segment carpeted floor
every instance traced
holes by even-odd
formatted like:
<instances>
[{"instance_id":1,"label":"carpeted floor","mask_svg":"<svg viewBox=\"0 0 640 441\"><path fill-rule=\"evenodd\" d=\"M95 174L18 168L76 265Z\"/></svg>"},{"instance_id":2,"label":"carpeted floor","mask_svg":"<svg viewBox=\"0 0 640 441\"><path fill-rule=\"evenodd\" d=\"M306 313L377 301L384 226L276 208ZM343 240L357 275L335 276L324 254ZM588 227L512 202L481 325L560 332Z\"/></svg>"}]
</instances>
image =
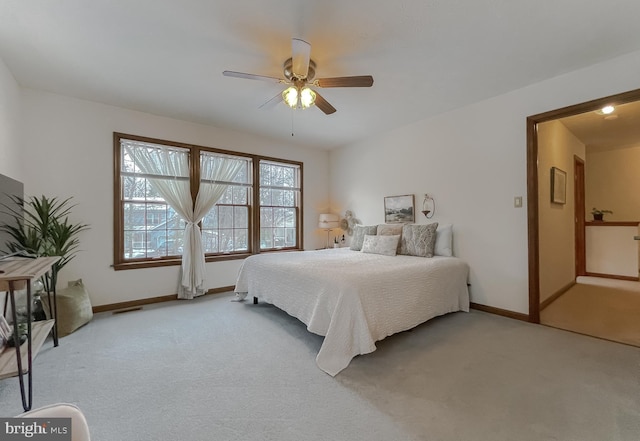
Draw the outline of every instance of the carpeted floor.
<instances>
[{"instance_id":1,"label":"carpeted floor","mask_svg":"<svg viewBox=\"0 0 640 441\"><path fill-rule=\"evenodd\" d=\"M580 277L575 285L541 312L541 323L550 326L640 347L640 283L590 277Z\"/></svg>"},{"instance_id":2,"label":"carpeted floor","mask_svg":"<svg viewBox=\"0 0 640 441\"><path fill-rule=\"evenodd\" d=\"M512 441L516 440L637 441L640 430L640 349L480 312L450 314L379 342L377 352L357 358L334 379L316 367L315 358L323 339L306 331L304 324L268 304L230 303L231 295L225 294L162 304L123 314L98 313L90 324L62 340L58 349L47 342L36 360L34 370L34 406L61 401L75 403L85 411L94 440L142 441L181 440L261 441L268 440L402 441L431 440ZM17 378L0 381L0 416L10 416L21 412Z\"/></svg>"}]
</instances>

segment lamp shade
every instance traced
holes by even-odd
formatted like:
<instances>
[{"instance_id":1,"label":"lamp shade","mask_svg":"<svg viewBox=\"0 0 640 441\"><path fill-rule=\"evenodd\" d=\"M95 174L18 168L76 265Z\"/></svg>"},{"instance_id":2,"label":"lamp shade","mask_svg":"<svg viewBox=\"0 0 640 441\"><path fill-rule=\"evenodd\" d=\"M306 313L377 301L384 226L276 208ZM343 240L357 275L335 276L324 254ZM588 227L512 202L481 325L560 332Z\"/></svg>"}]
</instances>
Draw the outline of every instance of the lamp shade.
<instances>
[{"instance_id":1,"label":"lamp shade","mask_svg":"<svg viewBox=\"0 0 640 441\"><path fill-rule=\"evenodd\" d=\"M339 219L340 221L339 215L335 214L320 214L318 228L327 229L339 228Z\"/></svg>"}]
</instances>

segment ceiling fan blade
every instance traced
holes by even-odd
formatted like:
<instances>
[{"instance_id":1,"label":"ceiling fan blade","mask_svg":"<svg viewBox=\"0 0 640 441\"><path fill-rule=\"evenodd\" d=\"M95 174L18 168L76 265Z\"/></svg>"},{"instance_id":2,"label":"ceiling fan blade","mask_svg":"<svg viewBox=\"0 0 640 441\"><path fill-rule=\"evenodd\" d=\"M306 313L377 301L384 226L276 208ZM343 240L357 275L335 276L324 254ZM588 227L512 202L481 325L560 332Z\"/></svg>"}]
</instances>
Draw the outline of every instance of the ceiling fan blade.
<instances>
[{"instance_id":1,"label":"ceiling fan blade","mask_svg":"<svg viewBox=\"0 0 640 441\"><path fill-rule=\"evenodd\" d=\"M275 96L267 101L261 105L259 107L260 110L267 110L271 109L281 102L283 101L282 92L280 92Z\"/></svg>"},{"instance_id":2,"label":"ceiling fan blade","mask_svg":"<svg viewBox=\"0 0 640 441\"><path fill-rule=\"evenodd\" d=\"M276 83L280 83L285 82L285 80L273 77L246 73L241 72L229 71L224 71L223 74L225 76L245 79L258 80Z\"/></svg>"},{"instance_id":3,"label":"ceiling fan blade","mask_svg":"<svg viewBox=\"0 0 640 441\"><path fill-rule=\"evenodd\" d=\"M303 79L307 78L309 68L311 47L309 43L301 39L293 38L292 41L292 71L294 76L299 79Z\"/></svg>"},{"instance_id":4,"label":"ceiling fan blade","mask_svg":"<svg viewBox=\"0 0 640 441\"><path fill-rule=\"evenodd\" d=\"M325 78L317 79L314 83L319 87L327 88L330 87L371 87L373 83L373 77L369 75L363 76L355 76L341 77Z\"/></svg>"},{"instance_id":5,"label":"ceiling fan blade","mask_svg":"<svg viewBox=\"0 0 640 441\"><path fill-rule=\"evenodd\" d=\"M329 115L337 111L336 110L336 109L318 93L316 91L315 105L326 114Z\"/></svg>"}]
</instances>

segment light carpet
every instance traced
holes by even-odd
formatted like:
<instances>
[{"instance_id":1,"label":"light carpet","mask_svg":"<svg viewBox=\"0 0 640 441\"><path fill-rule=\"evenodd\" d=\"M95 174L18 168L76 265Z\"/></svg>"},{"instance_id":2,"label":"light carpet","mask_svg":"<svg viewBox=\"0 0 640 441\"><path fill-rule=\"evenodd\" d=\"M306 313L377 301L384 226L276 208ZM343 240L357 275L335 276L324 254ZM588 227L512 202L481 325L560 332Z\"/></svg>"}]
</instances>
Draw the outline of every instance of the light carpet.
<instances>
[{"instance_id":1,"label":"light carpet","mask_svg":"<svg viewBox=\"0 0 640 441\"><path fill-rule=\"evenodd\" d=\"M357 358L333 379L314 365L323 338L307 332L304 325L271 305L230 302L230 293L145 307L142 311L114 315L107 313L97 314L92 322L62 340L56 349L48 341L35 361L34 372L34 402L36 407L59 401L75 403L85 412L94 440L191 440L259 441L270 440L392 441L435 440L511 441L518 440L637 440L640 432L640 349L480 312L450 314L379 342L377 352ZM0 381L0 415L9 416L21 412L17 378Z\"/></svg>"},{"instance_id":2,"label":"light carpet","mask_svg":"<svg viewBox=\"0 0 640 441\"><path fill-rule=\"evenodd\" d=\"M640 347L640 291L638 291L638 282L599 280L595 278L582 278L571 288L541 312L541 323L550 326Z\"/></svg>"}]
</instances>

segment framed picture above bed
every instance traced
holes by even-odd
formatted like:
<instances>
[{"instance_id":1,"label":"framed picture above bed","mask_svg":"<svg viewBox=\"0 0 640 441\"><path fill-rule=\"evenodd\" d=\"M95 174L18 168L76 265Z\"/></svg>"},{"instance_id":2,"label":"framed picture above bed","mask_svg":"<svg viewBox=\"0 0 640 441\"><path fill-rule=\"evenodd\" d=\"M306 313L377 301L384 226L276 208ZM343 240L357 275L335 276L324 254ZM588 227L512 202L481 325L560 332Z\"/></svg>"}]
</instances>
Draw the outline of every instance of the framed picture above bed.
<instances>
[{"instance_id":1,"label":"framed picture above bed","mask_svg":"<svg viewBox=\"0 0 640 441\"><path fill-rule=\"evenodd\" d=\"M415 218L414 215L415 210L414 207L414 195L402 195L398 196L389 196L384 198L385 223L413 223Z\"/></svg>"}]
</instances>

